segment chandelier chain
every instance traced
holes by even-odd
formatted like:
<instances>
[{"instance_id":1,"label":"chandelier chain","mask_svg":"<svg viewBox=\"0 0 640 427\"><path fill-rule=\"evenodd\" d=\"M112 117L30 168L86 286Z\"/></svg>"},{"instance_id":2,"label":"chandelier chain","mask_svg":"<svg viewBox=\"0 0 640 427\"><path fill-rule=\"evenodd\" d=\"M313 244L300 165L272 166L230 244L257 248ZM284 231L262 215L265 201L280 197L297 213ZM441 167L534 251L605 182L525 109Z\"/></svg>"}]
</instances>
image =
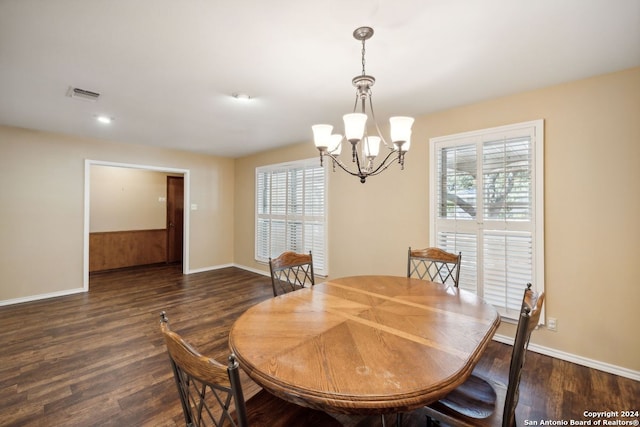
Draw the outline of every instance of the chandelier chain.
<instances>
[{"instance_id":1,"label":"chandelier chain","mask_svg":"<svg viewBox=\"0 0 640 427\"><path fill-rule=\"evenodd\" d=\"M362 48L361 52L362 56L362 75L364 76L366 75L365 70L365 41L363 38L362 43Z\"/></svg>"}]
</instances>

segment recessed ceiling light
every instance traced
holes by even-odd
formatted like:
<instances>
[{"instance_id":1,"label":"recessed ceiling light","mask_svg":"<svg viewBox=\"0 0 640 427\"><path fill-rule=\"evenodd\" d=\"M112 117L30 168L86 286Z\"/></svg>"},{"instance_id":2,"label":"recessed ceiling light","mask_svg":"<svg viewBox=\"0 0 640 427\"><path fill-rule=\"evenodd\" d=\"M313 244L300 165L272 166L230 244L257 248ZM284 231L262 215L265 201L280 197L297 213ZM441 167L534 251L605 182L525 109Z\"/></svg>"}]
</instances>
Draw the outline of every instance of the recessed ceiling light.
<instances>
[{"instance_id":1,"label":"recessed ceiling light","mask_svg":"<svg viewBox=\"0 0 640 427\"><path fill-rule=\"evenodd\" d=\"M104 124L110 124L115 119L112 117L101 115L97 115L96 118L97 121Z\"/></svg>"},{"instance_id":2,"label":"recessed ceiling light","mask_svg":"<svg viewBox=\"0 0 640 427\"><path fill-rule=\"evenodd\" d=\"M249 95L245 93L233 93L232 96L236 99L240 101L247 101L253 98Z\"/></svg>"}]
</instances>

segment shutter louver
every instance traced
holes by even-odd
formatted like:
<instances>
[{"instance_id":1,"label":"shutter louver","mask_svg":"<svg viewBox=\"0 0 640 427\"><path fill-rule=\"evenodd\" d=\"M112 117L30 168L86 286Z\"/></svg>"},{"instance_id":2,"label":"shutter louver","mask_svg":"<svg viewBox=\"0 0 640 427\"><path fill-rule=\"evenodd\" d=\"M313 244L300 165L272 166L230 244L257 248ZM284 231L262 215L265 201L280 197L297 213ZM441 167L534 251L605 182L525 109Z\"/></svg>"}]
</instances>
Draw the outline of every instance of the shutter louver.
<instances>
[{"instance_id":1,"label":"shutter louver","mask_svg":"<svg viewBox=\"0 0 640 427\"><path fill-rule=\"evenodd\" d=\"M451 253L462 253L462 259L460 267L459 287L473 292L477 292L477 284L478 280L477 269L477 234L473 233L439 232L437 238L437 247L442 249Z\"/></svg>"},{"instance_id":2,"label":"shutter louver","mask_svg":"<svg viewBox=\"0 0 640 427\"><path fill-rule=\"evenodd\" d=\"M528 137L508 140L487 142L483 144L484 218L492 220L530 220L532 203L531 180L531 166L530 139Z\"/></svg>"},{"instance_id":3,"label":"shutter louver","mask_svg":"<svg viewBox=\"0 0 640 427\"><path fill-rule=\"evenodd\" d=\"M437 171L438 177L437 195L438 205L438 214L439 218L456 219L475 219L477 214L476 187L477 162L475 145L464 145L460 146L448 147L438 151Z\"/></svg>"},{"instance_id":4,"label":"shutter louver","mask_svg":"<svg viewBox=\"0 0 640 427\"><path fill-rule=\"evenodd\" d=\"M523 284L531 282L532 272L532 241L530 233L485 232L483 242L484 272L484 297L488 302L501 309L511 318L517 318L521 305Z\"/></svg>"}]
</instances>

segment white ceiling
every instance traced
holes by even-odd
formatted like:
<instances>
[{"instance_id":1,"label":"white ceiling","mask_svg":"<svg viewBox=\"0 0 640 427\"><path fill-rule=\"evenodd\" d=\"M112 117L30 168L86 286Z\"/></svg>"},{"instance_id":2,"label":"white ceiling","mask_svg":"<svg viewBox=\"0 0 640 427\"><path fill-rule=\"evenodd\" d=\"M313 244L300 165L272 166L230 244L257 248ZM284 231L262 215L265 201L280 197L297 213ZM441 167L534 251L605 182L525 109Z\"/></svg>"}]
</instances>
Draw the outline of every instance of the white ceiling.
<instances>
[{"instance_id":1,"label":"white ceiling","mask_svg":"<svg viewBox=\"0 0 640 427\"><path fill-rule=\"evenodd\" d=\"M378 79L372 93L379 123L391 115L420 115L478 101L632 67L640 65L640 0L180 0L0 0L0 124L235 157L289 144L311 140L311 124L329 122L341 129L341 115L352 110L355 93L350 80L361 72L360 43L351 36L356 26L373 26L376 35L366 43L366 71ZM101 93L99 100L92 103L66 97L69 86ZM95 115L104 113L116 119L109 127L96 122ZM255 98L244 104L229 95L243 91Z\"/></svg>"}]
</instances>

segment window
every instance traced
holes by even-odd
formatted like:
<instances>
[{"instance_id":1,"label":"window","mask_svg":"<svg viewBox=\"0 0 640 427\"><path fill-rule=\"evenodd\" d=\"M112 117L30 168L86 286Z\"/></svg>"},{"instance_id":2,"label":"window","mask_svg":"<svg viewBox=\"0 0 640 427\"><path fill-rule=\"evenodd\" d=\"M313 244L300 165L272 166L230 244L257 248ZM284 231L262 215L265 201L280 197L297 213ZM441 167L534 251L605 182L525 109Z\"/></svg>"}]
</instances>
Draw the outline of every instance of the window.
<instances>
[{"instance_id":1,"label":"window","mask_svg":"<svg viewBox=\"0 0 640 427\"><path fill-rule=\"evenodd\" d=\"M300 253L313 252L314 273L327 276L326 227L326 176L325 171L316 158L307 160L256 168L256 199L255 258L259 261L268 262L269 257L275 257L285 251L292 251Z\"/></svg>"},{"instance_id":2,"label":"window","mask_svg":"<svg viewBox=\"0 0 640 427\"><path fill-rule=\"evenodd\" d=\"M543 165L543 120L430 139L431 244L451 252L462 252L460 287L475 292L497 308L503 317L517 319L525 285L530 281L537 292L544 290Z\"/></svg>"}]
</instances>

